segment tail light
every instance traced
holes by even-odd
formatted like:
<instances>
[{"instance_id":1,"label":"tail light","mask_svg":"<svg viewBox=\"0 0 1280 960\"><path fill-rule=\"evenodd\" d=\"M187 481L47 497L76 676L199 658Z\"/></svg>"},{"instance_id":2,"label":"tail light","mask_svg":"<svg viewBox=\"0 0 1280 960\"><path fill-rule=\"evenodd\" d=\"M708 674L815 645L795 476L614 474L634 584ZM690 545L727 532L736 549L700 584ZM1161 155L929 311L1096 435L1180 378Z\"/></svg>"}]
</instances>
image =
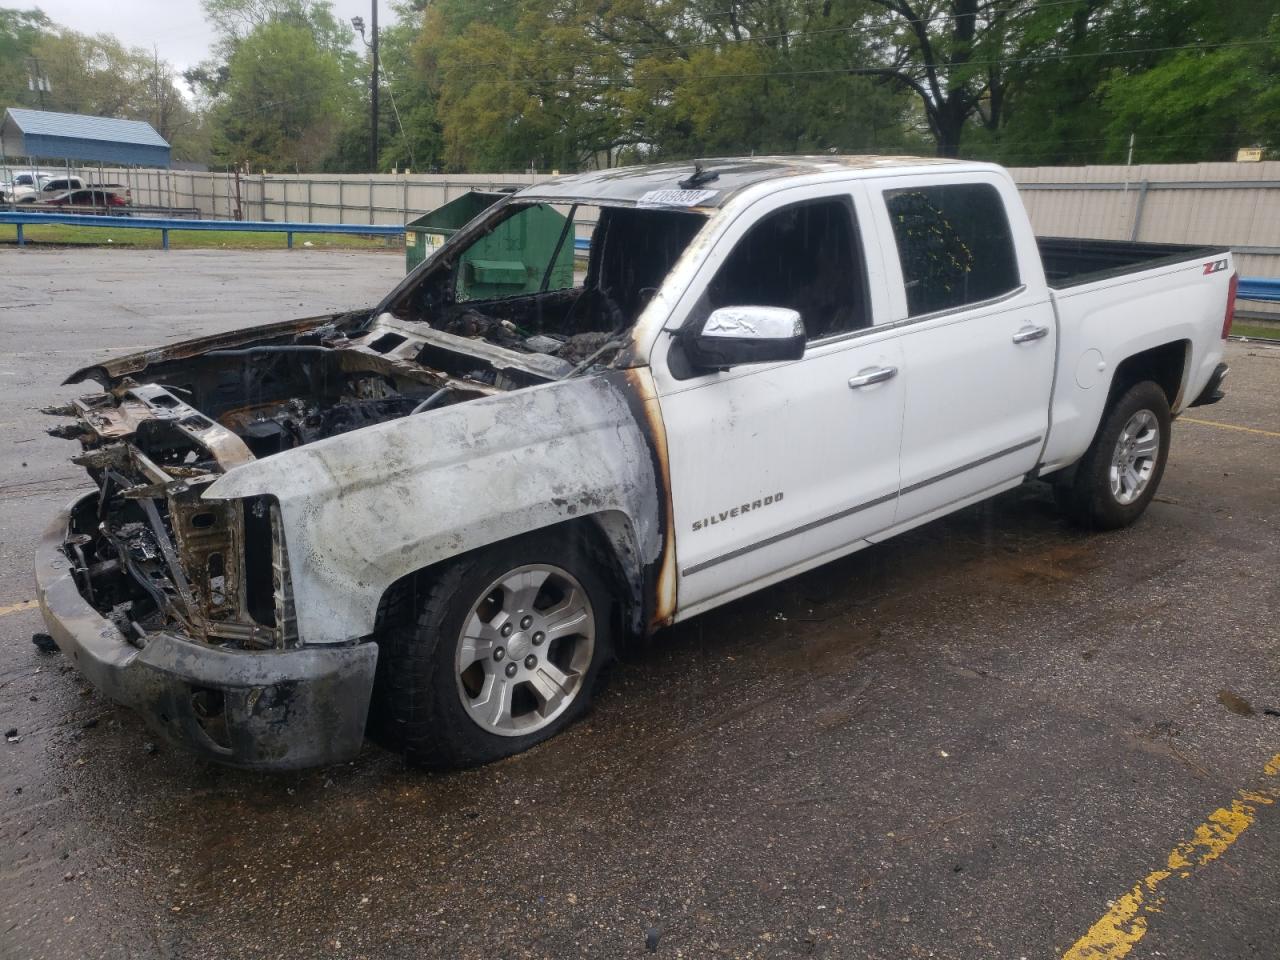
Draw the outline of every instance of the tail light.
<instances>
[{"instance_id":1,"label":"tail light","mask_svg":"<svg viewBox=\"0 0 1280 960\"><path fill-rule=\"evenodd\" d=\"M1230 279L1226 303L1226 307L1222 331L1222 338L1226 339L1230 334L1234 317L1239 281L1238 273L1233 272Z\"/></svg>"}]
</instances>

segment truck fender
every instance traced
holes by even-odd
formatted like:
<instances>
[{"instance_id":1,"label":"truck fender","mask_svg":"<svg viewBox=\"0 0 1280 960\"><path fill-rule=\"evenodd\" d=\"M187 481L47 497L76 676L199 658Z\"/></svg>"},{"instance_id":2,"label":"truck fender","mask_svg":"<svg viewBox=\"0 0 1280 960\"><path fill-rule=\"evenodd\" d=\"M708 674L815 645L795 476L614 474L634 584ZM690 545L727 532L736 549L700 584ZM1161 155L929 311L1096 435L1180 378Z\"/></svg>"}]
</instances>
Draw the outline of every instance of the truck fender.
<instances>
[{"instance_id":1,"label":"truck fender","mask_svg":"<svg viewBox=\"0 0 1280 960\"><path fill-rule=\"evenodd\" d=\"M628 581L658 568L666 552L665 516L652 446L627 377L608 374L563 380L432 410L344 434L233 468L207 488L203 497L214 499L272 496L278 501L287 548L300 637L304 643L344 642L372 634L382 594L397 580L449 558L519 535L572 520L594 517L611 545L624 548L618 563Z\"/></svg>"}]
</instances>

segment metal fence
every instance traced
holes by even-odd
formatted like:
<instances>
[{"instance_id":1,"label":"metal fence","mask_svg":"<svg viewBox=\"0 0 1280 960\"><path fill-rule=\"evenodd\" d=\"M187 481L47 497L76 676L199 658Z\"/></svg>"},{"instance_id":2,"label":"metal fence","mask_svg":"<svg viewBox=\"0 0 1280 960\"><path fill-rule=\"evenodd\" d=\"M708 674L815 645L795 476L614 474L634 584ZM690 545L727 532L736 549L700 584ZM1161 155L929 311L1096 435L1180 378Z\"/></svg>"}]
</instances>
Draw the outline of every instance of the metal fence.
<instances>
[{"instance_id":1,"label":"metal fence","mask_svg":"<svg viewBox=\"0 0 1280 960\"><path fill-rule=\"evenodd\" d=\"M1280 161L1256 163L1015 168L1011 171L1021 190L1037 234L1230 246L1236 251L1238 272L1249 277L1280 278ZM490 190L536 182L546 177L535 174L440 175L421 174L327 175L247 174L108 168L99 167L63 170L95 182L125 183L131 190L134 204L195 210L200 218L400 225L472 189ZM1258 312L1280 313L1280 305L1256 305Z\"/></svg>"},{"instance_id":2,"label":"metal fence","mask_svg":"<svg viewBox=\"0 0 1280 960\"><path fill-rule=\"evenodd\" d=\"M1020 188L1037 234L1125 240L1231 246L1235 253L1236 269L1243 276L1280 279L1280 161L1253 163L1160 164L1127 166L1092 166L1068 168L1016 168L1011 171ZM1280 316L1280 304L1241 303L1242 312Z\"/></svg>"},{"instance_id":3,"label":"metal fence","mask_svg":"<svg viewBox=\"0 0 1280 960\"><path fill-rule=\"evenodd\" d=\"M534 183L546 176L522 174L452 175L406 174L350 175L328 174L289 175L108 168L91 167L80 170L72 166L71 173L91 182L121 183L130 189L133 204L178 209L194 209L202 219L343 223L378 225L400 225L472 189L491 190Z\"/></svg>"}]
</instances>

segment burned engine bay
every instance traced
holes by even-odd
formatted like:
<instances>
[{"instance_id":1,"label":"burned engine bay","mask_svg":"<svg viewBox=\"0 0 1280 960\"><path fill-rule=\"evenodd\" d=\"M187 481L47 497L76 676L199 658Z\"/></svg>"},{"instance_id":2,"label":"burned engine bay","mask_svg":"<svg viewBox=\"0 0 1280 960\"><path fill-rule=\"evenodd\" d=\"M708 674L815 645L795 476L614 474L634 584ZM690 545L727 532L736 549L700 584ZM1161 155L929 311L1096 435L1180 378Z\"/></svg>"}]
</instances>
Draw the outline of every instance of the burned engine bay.
<instances>
[{"instance_id":1,"label":"burned engine bay","mask_svg":"<svg viewBox=\"0 0 1280 960\"><path fill-rule=\"evenodd\" d=\"M241 501L201 500L202 491L224 472L240 464L385 421L564 377L576 369L567 359L534 353L518 354L480 339L467 339L383 314L371 320L366 313L261 329L262 336L208 338L221 344L207 350L203 341L124 358L74 374L69 383L92 377L106 389L45 412L75 419L49 433L81 442L82 452L72 460L87 469L101 492L74 512L66 548L82 595L132 642L143 646L149 633L169 629L211 643L258 649L289 647L297 640L279 512L270 497Z\"/></svg>"},{"instance_id":2,"label":"burned engine bay","mask_svg":"<svg viewBox=\"0 0 1280 960\"><path fill-rule=\"evenodd\" d=\"M585 276L577 276L569 243L576 205L564 220L551 262L569 249L557 289L549 289L550 268L533 271L534 291L484 299L462 297L457 278L470 241L462 237L398 287L375 316L368 311L270 325L126 356L75 373L67 383L96 379L105 391L45 412L75 419L50 433L80 442L83 452L73 460L87 469L100 491L73 511L65 550L82 596L139 647L156 631L169 630L210 643L252 649L288 648L298 641L280 511L272 498L201 500L203 490L234 466L359 429L432 409L557 380L611 361L627 343L627 332L702 224L703 216L662 210L602 208L593 231ZM524 208L514 203L465 231L482 238Z\"/></svg>"}]
</instances>

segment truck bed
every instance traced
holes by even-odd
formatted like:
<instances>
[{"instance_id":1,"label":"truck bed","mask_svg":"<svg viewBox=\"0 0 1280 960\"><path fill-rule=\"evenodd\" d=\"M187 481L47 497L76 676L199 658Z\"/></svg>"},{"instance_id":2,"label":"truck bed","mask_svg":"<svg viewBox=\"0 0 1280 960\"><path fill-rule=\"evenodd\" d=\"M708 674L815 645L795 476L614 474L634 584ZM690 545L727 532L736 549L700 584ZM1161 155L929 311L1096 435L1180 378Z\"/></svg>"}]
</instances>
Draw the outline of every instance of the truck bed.
<instances>
[{"instance_id":1,"label":"truck bed","mask_svg":"<svg viewBox=\"0 0 1280 960\"><path fill-rule=\"evenodd\" d=\"M1036 237L1049 287L1060 289L1139 272L1188 259L1226 254L1228 248L1082 238Z\"/></svg>"}]
</instances>

